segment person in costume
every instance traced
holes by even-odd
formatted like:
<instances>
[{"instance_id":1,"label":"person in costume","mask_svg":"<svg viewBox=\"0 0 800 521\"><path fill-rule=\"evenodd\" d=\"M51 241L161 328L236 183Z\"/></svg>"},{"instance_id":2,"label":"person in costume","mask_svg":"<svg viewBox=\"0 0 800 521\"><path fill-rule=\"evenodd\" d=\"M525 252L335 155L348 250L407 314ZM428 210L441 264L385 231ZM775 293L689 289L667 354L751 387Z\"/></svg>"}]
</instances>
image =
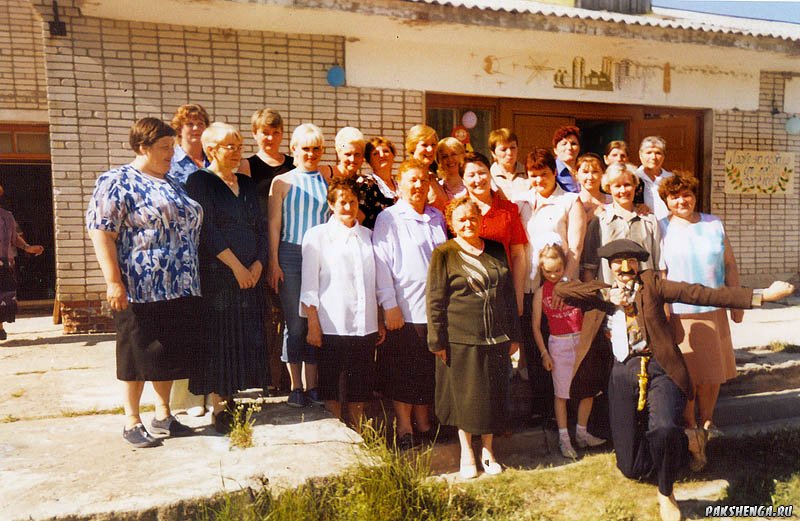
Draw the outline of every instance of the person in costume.
<instances>
[{"instance_id":1,"label":"person in costume","mask_svg":"<svg viewBox=\"0 0 800 521\"><path fill-rule=\"evenodd\" d=\"M610 285L597 282L560 282L553 291L568 304L584 309L584 320L576 356L576 381L580 381L581 372L586 371L594 351L611 348L613 359L609 384L609 415L618 468L628 478L653 478L657 481L660 512L662 520L681 520L682 516L672 491L678 470L688 458L688 443L683 426L683 414L687 399L693 397L693 387L683 356L675 342L664 309L664 304L677 302L732 308L748 308L786 297L795 290L791 284L778 281L765 290L725 287L717 288L660 279L653 270L639 268L649 257L649 253L635 241L617 238L598 249L598 255L608 260L614 277Z\"/></svg>"}]
</instances>

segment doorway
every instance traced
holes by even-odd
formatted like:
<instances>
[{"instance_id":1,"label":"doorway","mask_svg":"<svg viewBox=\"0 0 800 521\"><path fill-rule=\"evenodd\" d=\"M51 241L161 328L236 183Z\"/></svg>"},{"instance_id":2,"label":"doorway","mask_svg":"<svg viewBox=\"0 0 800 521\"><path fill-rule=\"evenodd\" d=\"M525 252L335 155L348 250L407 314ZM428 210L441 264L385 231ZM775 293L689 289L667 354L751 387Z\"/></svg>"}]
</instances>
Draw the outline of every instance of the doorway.
<instances>
[{"instance_id":1,"label":"doorway","mask_svg":"<svg viewBox=\"0 0 800 521\"><path fill-rule=\"evenodd\" d=\"M602 156L607 143L613 140L622 140L629 144L629 160L638 166L638 145L645 136L655 135L663 137L668 142L664 167L668 170L684 170L694 173L700 182L698 198L702 211L708 211L707 182L702 163L704 145L702 139L703 111L677 108L527 99L495 98L428 93L426 99L428 121L434 121L443 110L452 110L461 114L470 110L480 115L483 122L493 122L491 128L509 127L518 135L521 161L530 150L537 147L552 148L552 137L555 130L564 125L574 125L582 130L582 152L593 152ZM473 142L486 138L476 135L472 137Z\"/></svg>"},{"instance_id":2,"label":"doorway","mask_svg":"<svg viewBox=\"0 0 800 521\"><path fill-rule=\"evenodd\" d=\"M19 301L38 301L54 299L56 291L53 198L48 126L40 125L0 125L0 185L5 193L0 199L0 206L13 214L18 226L18 231L29 244L41 244L45 249L40 257L18 252L16 259L16 273L18 280L17 296Z\"/></svg>"}]
</instances>

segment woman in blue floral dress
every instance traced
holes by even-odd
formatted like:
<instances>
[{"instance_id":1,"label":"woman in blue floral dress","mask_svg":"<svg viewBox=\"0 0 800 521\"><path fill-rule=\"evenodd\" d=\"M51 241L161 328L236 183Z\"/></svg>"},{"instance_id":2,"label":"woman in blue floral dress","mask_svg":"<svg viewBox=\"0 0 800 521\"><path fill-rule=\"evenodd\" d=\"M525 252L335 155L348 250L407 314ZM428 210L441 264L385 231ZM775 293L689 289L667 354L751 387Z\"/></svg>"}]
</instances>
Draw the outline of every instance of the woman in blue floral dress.
<instances>
[{"instance_id":1,"label":"woman in blue floral dress","mask_svg":"<svg viewBox=\"0 0 800 521\"><path fill-rule=\"evenodd\" d=\"M190 198L178 182L167 175L172 157L175 130L157 118L142 118L130 130L130 144L137 157L129 164L110 170L99 177L86 214L87 226L107 287L106 299L113 313L117 332L117 378L125 383L124 407L126 416L123 438L136 447L153 447L162 443L150 433L171 436L187 435L193 432L173 417L169 407L169 395L173 380L189 377L191 352L197 345L195 316L200 290L198 267L198 243L203 214L200 205ZM152 381L157 398L156 409L149 433L142 423L139 412L140 400L145 381Z\"/></svg>"}]
</instances>

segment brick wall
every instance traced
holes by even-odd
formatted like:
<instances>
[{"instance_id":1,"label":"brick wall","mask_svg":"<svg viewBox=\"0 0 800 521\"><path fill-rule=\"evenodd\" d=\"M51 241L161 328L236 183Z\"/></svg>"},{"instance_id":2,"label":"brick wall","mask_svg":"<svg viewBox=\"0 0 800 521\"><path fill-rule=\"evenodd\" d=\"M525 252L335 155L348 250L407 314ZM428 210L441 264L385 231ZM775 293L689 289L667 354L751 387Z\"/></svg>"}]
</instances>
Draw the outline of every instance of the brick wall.
<instances>
[{"instance_id":1,"label":"brick wall","mask_svg":"<svg viewBox=\"0 0 800 521\"><path fill-rule=\"evenodd\" d=\"M43 110L47 108L47 99L43 41L41 37L42 27L29 2L22 0L7 0L0 3L0 69L0 109L31 110Z\"/></svg>"},{"instance_id":2,"label":"brick wall","mask_svg":"<svg viewBox=\"0 0 800 521\"><path fill-rule=\"evenodd\" d=\"M146 24L81 17L73 1L60 1L59 6L69 34L66 38L45 37L48 95L53 171L58 291L65 319L99 328L91 315L105 295L105 285L84 226L84 212L98 175L112 167L129 162L133 156L126 142L130 123L143 116L159 116L169 121L176 107L187 102L201 103L214 119L226 121L241 129L247 138L247 155L256 151L250 135L249 118L253 111L268 106L278 109L284 117L286 130L285 149L292 129L302 122L318 123L327 137L326 161L334 161L333 138L338 129L349 124L360 128L367 136L386 135L402 149L403 130L423 120L423 96L421 92L329 87L325 75L330 66L344 63L344 41L341 37L301 35ZM48 20L50 2L35 0L34 4Z\"/></svg>"},{"instance_id":3,"label":"brick wall","mask_svg":"<svg viewBox=\"0 0 800 521\"><path fill-rule=\"evenodd\" d=\"M753 283L777 276L788 277L794 276L800 268L800 207L798 199L800 180L796 163L794 190L790 195L774 196L724 193L725 176L724 163L726 150L786 151L795 153L800 161L800 136L789 136L785 130L785 124L790 114L782 113L786 76L780 72L762 72L760 79L759 109L755 111L715 111L713 116L711 211L723 219L742 274L749 281Z\"/></svg>"}]
</instances>

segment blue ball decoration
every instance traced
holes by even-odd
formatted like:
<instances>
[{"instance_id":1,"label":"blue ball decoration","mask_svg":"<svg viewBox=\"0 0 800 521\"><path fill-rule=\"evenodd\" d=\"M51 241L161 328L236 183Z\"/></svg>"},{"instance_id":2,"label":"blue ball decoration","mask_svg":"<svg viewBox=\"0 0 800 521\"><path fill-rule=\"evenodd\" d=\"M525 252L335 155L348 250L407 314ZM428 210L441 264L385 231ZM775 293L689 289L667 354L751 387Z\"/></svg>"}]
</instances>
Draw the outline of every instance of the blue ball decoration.
<instances>
[{"instance_id":1,"label":"blue ball decoration","mask_svg":"<svg viewBox=\"0 0 800 521\"><path fill-rule=\"evenodd\" d=\"M330 86L335 87L339 87L345 84L345 72L344 68L338 65L333 65L335 66L330 67L327 73L327 81Z\"/></svg>"},{"instance_id":2,"label":"blue ball decoration","mask_svg":"<svg viewBox=\"0 0 800 521\"><path fill-rule=\"evenodd\" d=\"M791 135L800 135L800 118L796 115L787 120L785 126L786 132Z\"/></svg>"}]
</instances>

